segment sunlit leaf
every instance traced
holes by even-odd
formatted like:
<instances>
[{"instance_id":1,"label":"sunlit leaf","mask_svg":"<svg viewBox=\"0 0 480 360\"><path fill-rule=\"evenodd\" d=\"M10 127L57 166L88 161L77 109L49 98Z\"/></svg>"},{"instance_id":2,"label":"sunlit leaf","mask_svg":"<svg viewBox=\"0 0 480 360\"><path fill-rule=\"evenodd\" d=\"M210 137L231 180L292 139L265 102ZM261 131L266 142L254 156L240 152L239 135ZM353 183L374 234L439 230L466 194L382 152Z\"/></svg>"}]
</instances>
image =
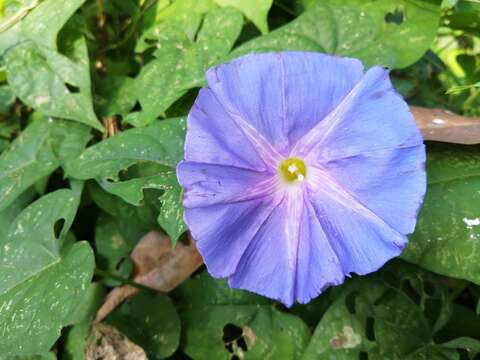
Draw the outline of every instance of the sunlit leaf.
<instances>
[{"instance_id":1,"label":"sunlit leaf","mask_svg":"<svg viewBox=\"0 0 480 360\"><path fill-rule=\"evenodd\" d=\"M359 58L367 65L379 64L395 68L402 68L411 64L420 58L430 46L437 31L440 13L440 7L432 1L424 0L407 1L373 0L364 1L350 0L326 0L312 3L308 10L290 23L266 35L254 39L239 47L232 55L238 55L253 51L273 51L288 50L315 51Z\"/></svg>"},{"instance_id":2,"label":"sunlit leaf","mask_svg":"<svg viewBox=\"0 0 480 360\"><path fill-rule=\"evenodd\" d=\"M7 237L0 239L0 321L2 332L0 347L2 355L32 355L46 353L60 335L60 329L70 321L72 311L77 308L92 276L94 265L93 253L87 242L79 242L69 246L64 240L66 233L72 222L79 202L78 194L71 190L59 190L41 198L21 212L11 226ZM56 227L62 219L64 225L57 234Z\"/></svg>"},{"instance_id":3,"label":"sunlit leaf","mask_svg":"<svg viewBox=\"0 0 480 360\"><path fill-rule=\"evenodd\" d=\"M403 258L430 270L446 275L480 283L480 265L477 259L480 254L480 195L478 191L480 184L480 153L478 147L430 145L427 160L428 188L424 204L419 216L417 226L404 253Z\"/></svg>"},{"instance_id":4,"label":"sunlit leaf","mask_svg":"<svg viewBox=\"0 0 480 360\"><path fill-rule=\"evenodd\" d=\"M60 120L47 119L43 117L34 118L31 123L11 145L8 149L0 155L0 209L4 209L12 203L19 195L36 182L47 176L60 166L67 166L69 160L77 156L82 151L90 137L89 127L79 124L73 124Z\"/></svg>"},{"instance_id":5,"label":"sunlit leaf","mask_svg":"<svg viewBox=\"0 0 480 360\"><path fill-rule=\"evenodd\" d=\"M80 179L96 179L104 189L120 197L130 204L139 205L144 201L144 189L158 189L163 191L161 212L158 219L160 224L170 236L174 242L186 228L183 222L183 209L181 205L180 187L177 183L175 173L175 166L183 157L183 146L185 130L185 122L182 118L157 121L147 127L128 130L91 147L84 151L67 172L71 176ZM140 176L119 181L119 173L132 167ZM145 162L150 162L156 164L151 169L152 173L144 173L142 169Z\"/></svg>"}]
</instances>

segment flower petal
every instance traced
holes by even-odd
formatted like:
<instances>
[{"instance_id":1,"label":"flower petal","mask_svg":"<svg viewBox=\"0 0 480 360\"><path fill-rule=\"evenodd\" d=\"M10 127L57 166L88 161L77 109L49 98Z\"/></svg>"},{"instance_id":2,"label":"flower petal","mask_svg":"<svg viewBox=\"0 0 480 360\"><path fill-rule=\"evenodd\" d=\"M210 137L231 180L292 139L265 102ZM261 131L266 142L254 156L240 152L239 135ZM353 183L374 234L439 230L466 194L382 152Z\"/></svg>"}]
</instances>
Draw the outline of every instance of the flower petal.
<instances>
[{"instance_id":1,"label":"flower petal","mask_svg":"<svg viewBox=\"0 0 480 360\"><path fill-rule=\"evenodd\" d=\"M338 260L317 220L312 207L306 207L301 187L298 192L288 194L280 204L272 213L254 237L241 259L235 272L229 278L230 287L245 289L279 300L289 307L295 300L305 303L332 284L340 284L343 280L343 274Z\"/></svg>"},{"instance_id":2,"label":"flower petal","mask_svg":"<svg viewBox=\"0 0 480 360\"><path fill-rule=\"evenodd\" d=\"M304 157L311 163L321 164L326 161L359 155L365 152L403 147L408 147L422 144L423 140L407 105L393 88L388 76L388 72L380 67L374 67L369 70L363 78L335 109L324 120L320 122L303 137L299 141L294 150L295 156Z\"/></svg>"},{"instance_id":3,"label":"flower petal","mask_svg":"<svg viewBox=\"0 0 480 360\"><path fill-rule=\"evenodd\" d=\"M310 168L309 198L316 212L318 218L341 264L344 273L348 274L353 272L362 275L378 270L387 261L400 254L407 242L407 238L387 224L385 221L359 201L356 197L340 186L326 173L321 170Z\"/></svg>"},{"instance_id":4,"label":"flower petal","mask_svg":"<svg viewBox=\"0 0 480 360\"><path fill-rule=\"evenodd\" d=\"M193 107L189 114L187 122L187 132L185 144L185 160L195 162L215 164L220 164L262 171L266 169L265 164L255 148L226 112L223 107L208 88L201 89Z\"/></svg>"},{"instance_id":5,"label":"flower petal","mask_svg":"<svg viewBox=\"0 0 480 360\"><path fill-rule=\"evenodd\" d=\"M363 76L363 66L358 60L342 58L315 53L301 52L284 52L278 53L250 54L214 68L206 72L209 86L229 112L236 114L249 123L270 143L279 151L287 154L295 141L333 110Z\"/></svg>"},{"instance_id":6,"label":"flower petal","mask_svg":"<svg viewBox=\"0 0 480 360\"><path fill-rule=\"evenodd\" d=\"M189 208L185 209L184 217L199 251L203 258L209 272L215 277L226 277L232 274L249 244L271 213L276 204L266 198L234 203L226 205L222 204L205 207Z\"/></svg>"},{"instance_id":7,"label":"flower petal","mask_svg":"<svg viewBox=\"0 0 480 360\"><path fill-rule=\"evenodd\" d=\"M306 303L321 293L330 286L342 284L344 278L344 274L340 263L316 215L315 211L309 201L305 201L304 215L300 224L300 238L298 248L298 252L296 282L296 300L301 303Z\"/></svg>"},{"instance_id":8,"label":"flower petal","mask_svg":"<svg viewBox=\"0 0 480 360\"><path fill-rule=\"evenodd\" d=\"M415 228L416 218L426 190L425 161L425 150L423 144L417 146L369 152L329 162L324 165L325 170L336 180L338 184L352 194L363 204L380 217L397 231L403 234L411 234Z\"/></svg>"},{"instance_id":9,"label":"flower petal","mask_svg":"<svg viewBox=\"0 0 480 360\"><path fill-rule=\"evenodd\" d=\"M223 203L223 204L255 199L261 198L267 196L271 198L276 189L277 180L275 176L267 172L258 172L246 169L228 166L188 162L182 161L177 167L177 176L180 184L185 190L183 202L184 207L188 208L195 207L203 207Z\"/></svg>"}]
</instances>

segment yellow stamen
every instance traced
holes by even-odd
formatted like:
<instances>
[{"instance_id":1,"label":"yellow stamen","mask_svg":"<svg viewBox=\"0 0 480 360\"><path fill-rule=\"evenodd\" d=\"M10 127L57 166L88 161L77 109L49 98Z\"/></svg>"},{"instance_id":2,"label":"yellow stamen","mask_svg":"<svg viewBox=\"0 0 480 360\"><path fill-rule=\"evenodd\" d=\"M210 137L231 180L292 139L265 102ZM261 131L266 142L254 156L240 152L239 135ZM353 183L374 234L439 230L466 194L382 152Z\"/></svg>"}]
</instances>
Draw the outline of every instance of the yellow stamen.
<instances>
[{"instance_id":1,"label":"yellow stamen","mask_svg":"<svg viewBox=\"0 0 480 360\"><path fill-rule=\"evenodd\" d=\"M285 181L289 183L300 182L304 181L307 175L307 168L303 160L296 158L292 157L284 160L280 163L278 169L279 173Z\"/></svg>"}]
</instances>

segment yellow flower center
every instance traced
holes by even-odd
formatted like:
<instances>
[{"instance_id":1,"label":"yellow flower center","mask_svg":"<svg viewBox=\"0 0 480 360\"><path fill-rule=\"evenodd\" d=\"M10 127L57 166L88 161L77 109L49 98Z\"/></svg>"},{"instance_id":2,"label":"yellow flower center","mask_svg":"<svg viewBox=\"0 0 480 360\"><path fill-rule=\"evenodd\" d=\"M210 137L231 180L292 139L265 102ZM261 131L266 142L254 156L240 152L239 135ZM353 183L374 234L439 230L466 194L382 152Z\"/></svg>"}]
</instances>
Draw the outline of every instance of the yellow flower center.
<instances>
[{"instance_id":1,"label":"yellow flower center","mask_svg":"<svg viewBox=\"0 0 480 360\"><path fill-rule=\"evenodd\" d=\"M284 160L279 164L278 171L281 176L285 181L289 183L300 182L304 181L307 175L307 168L303 160L296 158L292 157Z\"/></svg>"}]
</instances>

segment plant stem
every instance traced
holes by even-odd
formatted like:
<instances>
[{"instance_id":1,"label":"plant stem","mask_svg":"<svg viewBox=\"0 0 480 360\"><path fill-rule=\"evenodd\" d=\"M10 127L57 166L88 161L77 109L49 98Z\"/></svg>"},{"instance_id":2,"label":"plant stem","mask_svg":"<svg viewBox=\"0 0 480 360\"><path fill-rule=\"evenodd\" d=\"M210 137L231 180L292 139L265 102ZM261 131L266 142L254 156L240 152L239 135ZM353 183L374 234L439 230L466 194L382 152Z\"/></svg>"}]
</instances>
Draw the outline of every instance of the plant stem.
<instances>
[{"instance_id":1,"label":"plant stem","mask_svg":"<svg viewBox=\"0 0 480 360\"><path fill-rule=\"evenodd\" d=\"M278 7L280 9L292 16L296 17L297 15L294 11L289 8L282 3L278 1L274 1L274 5Z\"/></svg>"}]
</instances>

